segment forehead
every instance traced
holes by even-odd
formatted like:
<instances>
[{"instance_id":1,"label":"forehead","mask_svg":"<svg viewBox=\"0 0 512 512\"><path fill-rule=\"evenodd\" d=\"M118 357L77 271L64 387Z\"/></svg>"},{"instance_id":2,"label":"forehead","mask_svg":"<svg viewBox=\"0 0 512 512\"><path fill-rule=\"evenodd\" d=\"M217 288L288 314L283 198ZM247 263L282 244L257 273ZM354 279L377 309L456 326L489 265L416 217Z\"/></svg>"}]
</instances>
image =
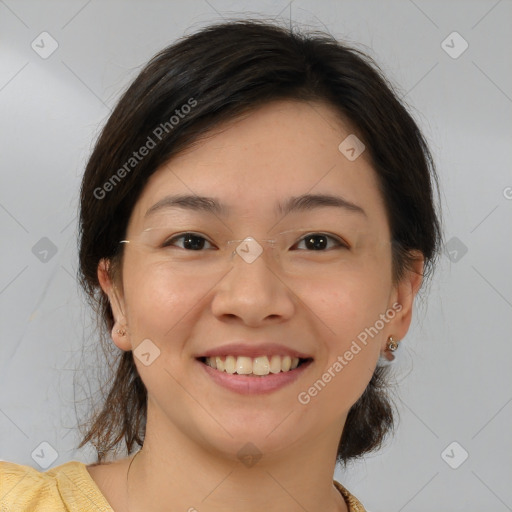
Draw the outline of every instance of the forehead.
<instances>
[{"instance_id":1,"label":"forehead","mask_svg":"<svg viewBox=\"0 0 512 512\"><path fill-rule=\"evenodd\" d=\"M148 209L167 195L183 194L216 197L235 215L244 217L276 213L276 203L283 203L290 197L313 193L338 193L351 202L361 205L370 216L383 215L384 205L379 193L375 174L365 153L352 162L339 149L340 143L353 133L349 125L343 122L331 107L322 103L303 102L283 100L270 103L248 114L217 127L188 149L173 158L152 175L138 201L132 216L136 219L144 216Z\"/></svg>"}]
</instances>

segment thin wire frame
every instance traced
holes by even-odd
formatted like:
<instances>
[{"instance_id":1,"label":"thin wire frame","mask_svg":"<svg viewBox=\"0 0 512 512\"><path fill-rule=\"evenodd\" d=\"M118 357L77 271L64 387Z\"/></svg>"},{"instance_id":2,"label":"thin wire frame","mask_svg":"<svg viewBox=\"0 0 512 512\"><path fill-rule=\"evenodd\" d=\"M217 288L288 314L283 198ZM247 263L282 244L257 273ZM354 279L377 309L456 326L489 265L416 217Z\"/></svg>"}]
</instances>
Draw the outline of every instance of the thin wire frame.
<instances>
[{"instance_id":1,"label":"thin wire frame","mask_svg":"<svg viewBox=\"0 0 512 512\"><path fill-rule=\"evenodd\" d=\"M242 239L224 239L220 236L214 237L193 230L177 232L170 228L159 227L144 229L138 237L119 242L141 248L152 261L167 265L176 271L194 275L215 274L225 271L239 258L248 265L258 261L262 256L267 265L274 261L280 269L286 273L303 273L316 274L320 272L327 275L340 270L350 253L348 245L339 235L329 232L301 229L295 229L281 232L271 239L265 239L248 236ZM177 246L169 243L189 236L189 240L205 240L197 250ZM317 240L326 250L317 250L297 249L298 245Z\"/></svg>"}]
</instances>

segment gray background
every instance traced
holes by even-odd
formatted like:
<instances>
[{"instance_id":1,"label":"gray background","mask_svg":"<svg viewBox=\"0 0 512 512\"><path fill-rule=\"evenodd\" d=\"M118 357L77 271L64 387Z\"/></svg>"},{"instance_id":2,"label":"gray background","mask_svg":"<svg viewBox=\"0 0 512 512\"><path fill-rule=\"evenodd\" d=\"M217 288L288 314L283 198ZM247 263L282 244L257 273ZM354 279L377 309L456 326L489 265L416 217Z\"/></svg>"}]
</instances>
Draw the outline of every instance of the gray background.
<instances>
[{"instance_id":1,"label":"gray background","mask_svg":"<svg viewBox=\"0 0 512 512\"><path fill-rule=\"evenodd\" d=\"M91 450L76 451L77 437L73 385L85 341L94 346L94 337L90 336L91 319L76 285L76 218L79 181L93 142L120 93L153 54L176 39L222 17L242 17L246 12L294 21L325 30L368 51L378 61L412 109L432 146L441 179L446 249L428 295L424 293L396 369L401 420L395 436L382 451L335 474L372 511L512 511L511 368L512 253L511 228L512 196L512 58L512 1L296 1L254 2L213 0L182 2L0 0L0 167L0 227L1 231L0 302L0 458L37 467L58 465L70 460L92 461ZM470 46L455 59L464 42L455 35L442 42L455 30ZM52 44L45 31L59 44L57 50L44 59ZM78 387L77 399L90 389ZM92 363L88 375L95 382ZM465 451L470 455L461 465Z\"/></svg>"}]
</instances>

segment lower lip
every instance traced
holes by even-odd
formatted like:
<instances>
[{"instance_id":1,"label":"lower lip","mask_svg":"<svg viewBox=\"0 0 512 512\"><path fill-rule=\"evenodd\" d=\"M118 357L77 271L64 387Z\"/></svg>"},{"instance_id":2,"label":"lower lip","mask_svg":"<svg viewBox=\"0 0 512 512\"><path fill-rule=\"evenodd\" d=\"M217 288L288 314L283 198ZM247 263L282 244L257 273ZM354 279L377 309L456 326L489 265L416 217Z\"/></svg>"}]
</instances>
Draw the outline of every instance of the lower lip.
<instances>
[{"instance_id":1,"label":"lower lip","mask_svg":"<svg viewBox=\"0 0 512 512\"><path fill-rule=\"evenodd\" d=\"M295 369L286 372L282 372L275 374L270 373L265 376L250 376L234 374L229 374L226 372L217 370L198 360L197 362L215 382L225 388L240 394L263 394L272 392L282 388L298 379L310 365L312 361L310 360L303 363Z\"/></svg>"}]
</instances>

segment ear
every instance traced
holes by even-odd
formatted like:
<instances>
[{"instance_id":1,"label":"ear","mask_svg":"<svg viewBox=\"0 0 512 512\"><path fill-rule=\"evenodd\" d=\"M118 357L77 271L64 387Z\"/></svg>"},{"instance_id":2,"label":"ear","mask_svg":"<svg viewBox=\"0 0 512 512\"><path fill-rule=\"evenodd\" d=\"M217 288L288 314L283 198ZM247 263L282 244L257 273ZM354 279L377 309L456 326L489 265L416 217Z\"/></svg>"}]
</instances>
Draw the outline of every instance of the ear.
<instances>
[{"instance_id":1,"label":"ear","mask_svg":"<svg viewBox=\"0 0 512 512\"><path fill-rule=\"evenodd\" d=\"M424 260L423 254L419 251L411 251L414 260L410 269L406 270L399 283L396 284L390 297L390 302L389 307L394 309L397 313L388 327L389 331L387 335L391 335L399 341L403 339L408 332L412 318L414 300L423 280ZM382 349L384 352L387 340L387 336L383 343Z\"/></svg>"},{"instance_id":2,"label":"ear","mask_svg":"<svg viewBox=\"0 0 512 512\"><path fill-rule=\"evenodd\" d=\"M104 293L108 296L110 305L112 310L115 322L111 334L112 339L118 348L127 351L132 349L128 330L127 321L125 314L125 308L123 292L119 290L112 278L110 271L111 262L107 259L101 259L98 265L97 274L100 285ZM121 335L118 331L125 331L126 335Z\"/></svg>"}]
</instances>

